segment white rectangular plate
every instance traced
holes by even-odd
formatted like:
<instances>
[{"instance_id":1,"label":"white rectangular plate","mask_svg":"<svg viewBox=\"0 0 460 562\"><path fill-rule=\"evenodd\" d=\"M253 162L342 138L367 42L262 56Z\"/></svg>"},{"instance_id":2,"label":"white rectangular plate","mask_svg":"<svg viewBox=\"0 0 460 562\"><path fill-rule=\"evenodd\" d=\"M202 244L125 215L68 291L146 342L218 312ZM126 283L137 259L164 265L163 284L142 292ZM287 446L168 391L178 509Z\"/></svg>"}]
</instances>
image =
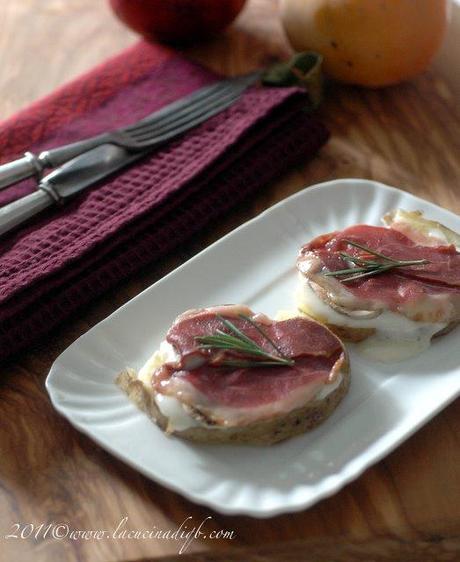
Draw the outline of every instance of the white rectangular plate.
<instances>
[{"instance_id":1,"label":"white rectangular plate","mask_svg":"<svg viewBox=\"0 0 460 562\"><path fill-rule=\"evenodd\" d=\"M460 219L456 215L404 192L370 181L349 179L333 181L309 188L283 201L231 233L140 294L74 342L54 363L47 380L47 388L54 406L76 427L109 451L154 480L194 501L228 514L245 514L260 517L301 510L334 493L392 450L456 397L460 392L460 350L458 329L437 341L419 357L392 365L373 363L350 350L352 373L352 389L330 418L316 430L271 447L223 446L198 445L165 436L146 416L135 408L114 384L115 377L126 365L138 369L158 346L175 316L186 309L225 303L246 303L254 310L273 315L280 309L293 308L293 289L296 278L294 264L300 246L316 235L357 223L379 224L381 215L392 209L420 210L454 230L460 231Z\"/></svg>"}]
</instances>

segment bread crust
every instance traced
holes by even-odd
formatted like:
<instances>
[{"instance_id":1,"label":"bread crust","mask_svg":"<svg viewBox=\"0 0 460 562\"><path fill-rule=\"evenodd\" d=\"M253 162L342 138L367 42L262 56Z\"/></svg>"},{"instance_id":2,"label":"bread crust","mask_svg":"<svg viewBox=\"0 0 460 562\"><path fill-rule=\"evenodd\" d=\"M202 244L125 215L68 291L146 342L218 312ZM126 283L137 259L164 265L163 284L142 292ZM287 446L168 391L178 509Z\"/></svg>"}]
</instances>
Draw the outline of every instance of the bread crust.
<instances>
[{"instance_id":1,"label":"bread crust","mask_svg":"<svg viewBox=\"0 0 460 562\"><path fill-rule=\"evenodd\" d=\"M127 369L119 374L116 380L117 385L126 393L131 401L144 412L165 432L196 442L212 444L222 444L226 443L260 445L270 445L303 433L316 427L328 418L336 408L348 391L350 384L350 372L348 358L344 350L344 360L339 372L343 377L338 387L323 399L313 401L284 415L278 415L269 419L253 422L244 426L227 428L212 426L194 427L179 431L168 431L168 419L161 413L156 404L153 393L149 392L141 381L137 379L135 371L131 369Z\"/></svg>"},{"instance_id":2,"label":"bread crust","mask_svg":"<svg viewBox=\"0 0 460 562\"><path fill-rule=\"evenodd\" d=\"M376 331L375 328L358 328L354 327L342 326L326 323L324 324L336 335L341 339L350 342L357 343L362 341L375 334Z\"/></svg>"}]
</instances>

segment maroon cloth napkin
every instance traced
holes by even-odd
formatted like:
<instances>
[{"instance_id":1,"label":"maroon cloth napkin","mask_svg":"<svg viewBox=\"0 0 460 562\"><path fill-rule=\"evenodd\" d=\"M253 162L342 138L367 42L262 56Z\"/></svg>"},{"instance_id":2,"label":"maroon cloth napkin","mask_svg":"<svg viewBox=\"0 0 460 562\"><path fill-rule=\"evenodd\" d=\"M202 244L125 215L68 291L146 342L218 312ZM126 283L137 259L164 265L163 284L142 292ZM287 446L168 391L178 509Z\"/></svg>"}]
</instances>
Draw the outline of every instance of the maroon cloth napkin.
<instances>
[{"instance_id":1,"label":"maroon cloth napkin","mask_svg":"<svg viewBox=\"0 0 460 562\"><path fill-rule=\"evenodd\" d=\"M20 350L47 332L84 304L147 264L160 258L294 164L314 154L327 139L328 133L321 123L304 112L305 94L294 88L252 87L232 107L120 173L86 190L65 207L52 209L24 227L0 241L0 360ZM38 151L83 138L127 124L216 79L209 71L160 46L141 42L18 114L0 126L1 157L4 162L27 150ZM26 181L0 193L0 205L34 190L34 182Z\"/></svg>"}]
</instances>

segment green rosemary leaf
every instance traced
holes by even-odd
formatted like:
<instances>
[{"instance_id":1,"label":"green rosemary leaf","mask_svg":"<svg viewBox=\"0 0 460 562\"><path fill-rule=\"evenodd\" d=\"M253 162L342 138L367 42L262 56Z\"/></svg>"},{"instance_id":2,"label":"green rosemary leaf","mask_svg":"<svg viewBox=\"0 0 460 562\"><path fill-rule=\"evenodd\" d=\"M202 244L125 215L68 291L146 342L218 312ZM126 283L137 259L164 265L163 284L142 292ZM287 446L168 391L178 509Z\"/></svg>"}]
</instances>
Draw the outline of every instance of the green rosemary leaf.
<instances>
[{"instance_id":1,"label":"green rosemary leaf","mask_svg":"<svg viewBox=\"0 0 460 562\"><path fill-rule=\"evenodd\" d=\"M266 339L279 354L282 357L287 358L286 356L279 348L263 330L249 317L242 314L239 316L251 323L254 328Z\"/></svg>"},{"instance_id":2,"label":"green rosemary leaf","mask_svg":"<svg viewBox=\"0 0 460 562\"><path fill-rule=\"evenodd\" d=\"M350 274L360 272L364 272L368 271L368 268L364 267L360 268L351 268L340 270L332 271L328 271L323 274L325 276L334 276L332 277Z\"/></svg>"},{"instance_id":3,"label":"green rosemary leaf","mask_svg":"<svg viewBox=\"0 0 460 562\"><path fill-rule=\"evenodd\" d=\"M356 242L349 240L343 240L350 245L360 249L364 251L369 254L382 258L382 259L398 263L397 261L392 258L381 253L366 246L360 244Z\"/></svg>"},{"instance_id":4,"label":"green rosemary leaf","mask_svg":"<svg viewBox=\"0 0 460 562\"><path fill-rule=\"evenodd\" d=\"M269 337L251 318L241 315L241 317L250 322L257 330L272 346L279 355L275 355L268 352L255 341L245 334L229 320L219 315L215 315L220 319L222 323L231 333L227 333L221 329L217 329L213 334L201 336L196 336L196 340L199 344L199 349L213 351L231 351L239 355L241 358L224 360L220 364L220 366L231 367L236 367L281 366L279 365L293 366L296 361L284 355Z\"/></svg>"},{"instance_id":5,"label":"green rosemary leaf","mask_svg":"<svg viewBox=\"0 0 460 562\"><path fill-rule=\"evenodd\" d=\"M356 274L344 279L342 279L343 282L347 282L367 277L374 276L374 275L384 273L384 272L394 268L396 266L388 266L378 269L373 269L365 272L359 273Z\"/></svg>"},{"instance_id":6,"label":"green rosemary leaf","mask_svg":"<svg viewBox=\"0 0 460 562\"><path fill-rule=\"evenodd\" d=\"M380 258L380 261L378 261L361 256L353 256L345 252L340 252L340 255L343 259L356 265L357 267L325 272L325 276L341 277L342 282L347 282L369 277L375 275L384 273L398 267L406 267L430 264L429 260L424 259L418 260L397 260L374 250L356 242L348 240L343 240L348 244L358 248L370 255ZM350 277L342 277L348 275Z\"/></svg>"},{"instance_id":7,"label":"green rosemary leaf","mask_svg":"<svg viewBox=\"0 0 460 562\"><path fill-rule=\"evenodd\" d=\"M257 343L252 340L248 337L242 332L232 323L223 317L219 315L217 315L220 320L224 323L224 325L240 338L242 340L251 345L253 345L257 346Z\"/></svg>"},{"instance_id":8,"label":"green rosemary leaf","mask_svg":"<svg viewBox=\"0 0 460 562\"><path fill-rule=\"evenodd\" d=\"M375 261L371 260L367 260L357 256L353 256L344 252L340 252L340 256L347 261L354 263L359 266L378 265L382 262Z\"/></svg>"},{"instance_id":9,"label":"green rosemary leaf","mask_svg":"<svg viewBox=\"0 0 460 562\"><path fill-rule=\"evenodd\" d=\"M262 81L264 85L269 86L284 87L297 86L305 89L309 99L308 110L315 110L321 103L323 90L323 81L321 67L323 59L321 55L315 52L302 52L294 55L290 60L276 63L269 67L262 76Z\"/></svg>"},{"instance_id":10,"label":"green rosemary leaf","mask_svg":"<svg viewBox=\"0 0 460 562\"><path fill-rule=\"evenodd\" d=\"M234 368L249 368L283 366L283 363L279 361L264 361L260 360L254 361L246 360L225 360L219 365L223 367ZM284 365L291 366L295 365L293 360L289 360Z\"/></svg>"}]
</instances>

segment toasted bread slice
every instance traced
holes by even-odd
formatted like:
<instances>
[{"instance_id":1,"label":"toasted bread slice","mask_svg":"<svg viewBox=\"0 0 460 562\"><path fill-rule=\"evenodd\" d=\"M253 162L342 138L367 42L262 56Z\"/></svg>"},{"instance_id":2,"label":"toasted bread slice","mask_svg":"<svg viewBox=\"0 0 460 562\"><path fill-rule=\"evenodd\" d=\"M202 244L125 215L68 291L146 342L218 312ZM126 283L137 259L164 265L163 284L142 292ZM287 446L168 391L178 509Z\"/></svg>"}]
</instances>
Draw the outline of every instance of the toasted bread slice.
<instances>
[{"instance_id":1,"label":"toasted bread slice","mask_svg":"<svg viewBox=\"0 0 460 562\"><path fill-rule=\"evenodd\" d=\"M138 374L130 368L120 373L116 382L134 404L147 414L165 433L202 443L235 443L261 445L269 445L302 433L319 425L332 413L347 392L350 384L350 371L347 353L339 339L324 326L312 320L301 319L299 315L278 322L261 315L256 315L246 308L242 311L252 315L252 320L241 314L241 306L232 305L236 312L234 317L241 323L239 329L258 337L271 349L276 348L283 358L287 357L264 330L273 330L278 346L286 345L298 359L294 360L292 366L277 367L252 365L256 369L241 365L223 368L216 363L226 358L220 355L210 356L207 350L200 357L205 362L196 367L197 351L186 347L197 339L187 332L184 339L181 329L186 326L196 329L196 322L207 321L214 308L189 311L179 316L168 332L169 341L164 342ZM231 314L226 307L219 307L217 315L220 323L224 314ZM171 392L165 394L164 382L173 384ZM193 367L184 367L184 362L189 361L192 356ZM217 313L213 313L211 320L215 325ZM176 346L170 345L176 336ZM197 378L206 382L204 387ZM226 384L229 379L229 396Z\"/></svg>"},{"instance_id":2,"label":"toasted bread slice","mask_svg":"<svg viewBox=\"0 0 460 562\"><path fill-rule=\"evenodd\" d=\"M441 336L451 331L460 321L460 236L438 223L425 219L421 213L396 210L383 217L384 227L353 225L344 230L319 236L302 247L298 257L299 282L295 297L299 311L323 323L341 339L359 344L359 348L372 359L386 362L397 361L414 356L428 347L432 338ZM366 263L381 264L388 258L403 260L418 260L416 267L389 268L376 274L365 267Z\"/></svg>"}]
</instances>

